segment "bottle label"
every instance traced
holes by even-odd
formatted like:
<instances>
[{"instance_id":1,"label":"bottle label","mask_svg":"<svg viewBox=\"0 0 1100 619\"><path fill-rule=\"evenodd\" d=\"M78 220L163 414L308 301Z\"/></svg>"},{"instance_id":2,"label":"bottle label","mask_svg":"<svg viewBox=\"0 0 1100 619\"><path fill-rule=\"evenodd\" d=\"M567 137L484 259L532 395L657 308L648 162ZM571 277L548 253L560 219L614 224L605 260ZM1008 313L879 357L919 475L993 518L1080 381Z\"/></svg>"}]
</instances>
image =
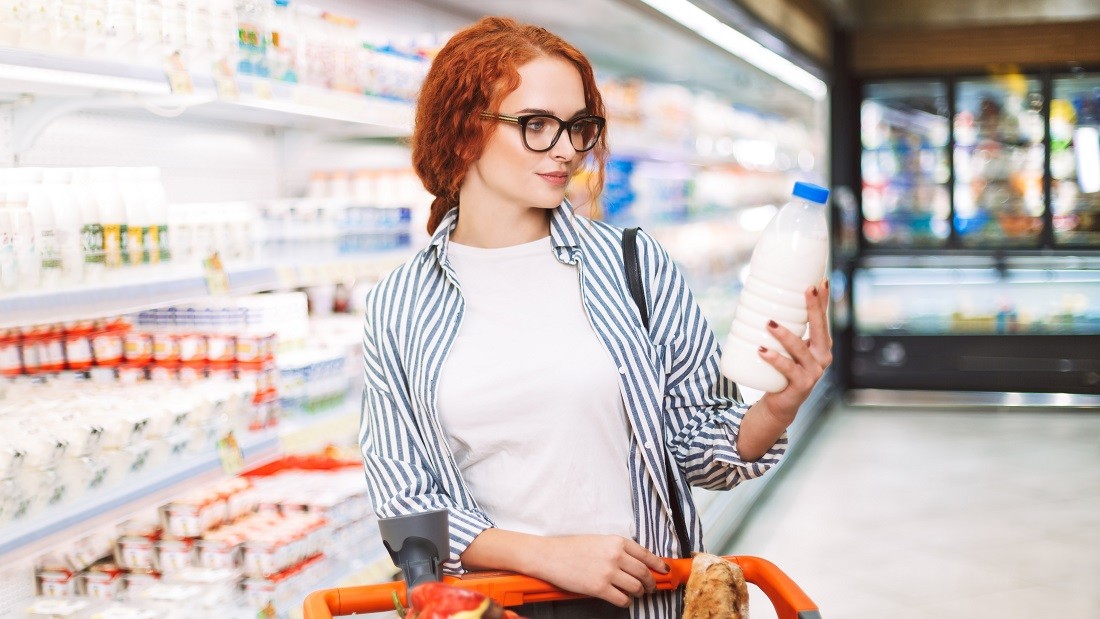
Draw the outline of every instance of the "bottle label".
<instances>
[{"instance_id":1,"label":"bottle label","mask_svg":"<svg viewBox=\"0 0 1100 619\"><path fill-rule=\"evenodd\" d=\"M157 244L160 260L162 262L168 262L171 258L169 234L167 225L160 225L156 227L158 240Z\"/></svg>"},{"instance_id":2,"label":"bottle label","mask_svg":"<svg viewBox=\"0 0 1100 619\"><path fill-rule=\"evenodd\" d=\"M142 254L142 262L148 264L154 262L159 262L159 254L157 250L157 234L158 230L156 226L147 226L142 228L143 245Z\"/></svg>"},{"instance_id":3,"label":"bottle label","mask_svg":"<svg viewBox=\"0 0 1100 619\"><path fill-rule=\"evenodd\" d=\"M108 224L103 226L104 254L104 261L107 267L119 267L128 257L126 251L126 226L123 224Z\"/></svg>"},{"instance_id":4,"label":"bottle label","mask_svg":"<svg viewBox=\"0 0 1100 619\"><path fill-rule=\"evenodd\" d=\"M39 245L39 254L41 261L41 268L44 270L60 269L62 264L59 243L56 232L56 230L41 230L38 237Z\"/></svg>"},{"instance_id":5,"label":"bottle label","mask_svg":"<svg viewBox=\"0 0 1100 619\"><path fill-rule=\"evenodd\" d=\"M131 264L141 264L146 262L145 249L145 235L148 231L148 227L136 226L130 226L127 230L127 246L128 262Z\"/></svg>"},{"instance_id":6,"label":"bottle label","mask_svg":"<svg viewBox=\"0 0 1100 619\"><path fill-rule=\"evenodd\" d=\"M105 245L104 236L104 228L99 224L87 224L82 227L82 239L84 258L85 264L103 264L105 260L104 249Z\"/></svg>"}]
</instances>

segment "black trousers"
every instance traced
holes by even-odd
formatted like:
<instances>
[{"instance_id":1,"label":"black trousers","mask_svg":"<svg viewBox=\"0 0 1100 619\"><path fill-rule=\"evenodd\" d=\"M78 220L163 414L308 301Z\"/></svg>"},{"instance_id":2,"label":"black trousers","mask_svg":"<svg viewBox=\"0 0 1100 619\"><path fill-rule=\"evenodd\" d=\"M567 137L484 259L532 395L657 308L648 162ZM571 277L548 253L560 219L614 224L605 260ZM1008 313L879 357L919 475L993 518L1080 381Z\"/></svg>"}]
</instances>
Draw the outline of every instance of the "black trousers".
<instances>
[{"instance_id":1,"label":"black trousers","mask_svg":"<svg viewBox=\"0 0 1100 619\"><path fill-rule=\"evenodd\" d=\"M528 619L629 619L629 610L621 608L599 599L582 599L529 604L509 609Z\"/></svg>"}]
</instances>

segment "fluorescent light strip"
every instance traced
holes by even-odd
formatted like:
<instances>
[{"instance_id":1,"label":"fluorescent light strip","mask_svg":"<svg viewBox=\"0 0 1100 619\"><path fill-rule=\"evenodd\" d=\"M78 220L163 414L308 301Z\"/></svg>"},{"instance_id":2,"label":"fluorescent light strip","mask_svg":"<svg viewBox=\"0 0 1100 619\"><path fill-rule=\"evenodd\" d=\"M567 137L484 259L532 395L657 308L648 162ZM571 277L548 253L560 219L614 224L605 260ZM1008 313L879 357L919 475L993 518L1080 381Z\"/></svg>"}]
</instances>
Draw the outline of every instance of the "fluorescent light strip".
<instances>
[{"instance_id":1,"label":"fluorescent light strip","mask_svg":"<svg viewBox=\"0 0 1100 619\"><path fill-rule=\"evenodd\" d=\"M98 90L145 94L167 94L171 92L167 81L156 81L114 76L6 64L0 64L0 80L8 80L77 87Z\"/></svg>"},{"instance_id":2,"label":"fluorescent light strip","mask_svg":"<svg viewBox=\"0 0 1100 619\"><path fill-rule=\"evenodd\" d=\"M800 67L772 51L714 17L687 0L641 0L646 4L752 65L810 96L816 100L824 100L827 90L824 82Z\"/></svg>"}]
</instances>

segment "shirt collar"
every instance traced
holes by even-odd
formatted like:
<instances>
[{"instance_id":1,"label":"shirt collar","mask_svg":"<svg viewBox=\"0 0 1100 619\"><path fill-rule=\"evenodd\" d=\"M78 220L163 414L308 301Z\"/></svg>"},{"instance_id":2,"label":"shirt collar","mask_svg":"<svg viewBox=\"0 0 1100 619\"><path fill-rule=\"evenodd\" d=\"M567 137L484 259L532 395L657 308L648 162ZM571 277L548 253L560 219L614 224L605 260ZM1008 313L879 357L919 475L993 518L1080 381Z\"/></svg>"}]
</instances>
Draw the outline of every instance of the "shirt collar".
<instances>
[{"instance_id":1,"label":"shirt collar","mask_svg":"<svg viewBox=\"0 0 1100 619\"><path fill-rule=\"evenodd\" d=\"M578 223L571 204L566 199L551 212L550 231L552 245L556 249L575 249L579 247ZM458 207L454 207L446 213L433 234L429 247L433 249L429 254L434 254L440 265L446 264L446 258L450 235L456 226L458 219Z\"/></svg>"}]
</instances>

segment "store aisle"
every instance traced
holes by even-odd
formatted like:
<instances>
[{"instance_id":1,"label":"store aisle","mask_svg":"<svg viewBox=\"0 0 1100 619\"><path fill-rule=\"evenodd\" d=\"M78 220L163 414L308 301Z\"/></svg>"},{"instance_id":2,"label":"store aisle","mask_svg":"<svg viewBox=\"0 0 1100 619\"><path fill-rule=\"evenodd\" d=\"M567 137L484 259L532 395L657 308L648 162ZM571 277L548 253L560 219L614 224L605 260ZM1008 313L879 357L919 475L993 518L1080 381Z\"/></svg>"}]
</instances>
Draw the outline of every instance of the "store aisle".
<instances>
[{"instance_id":1,"label":"store aisle","mask_svg":"<svg viewBox=\"0 0 1100 619\"><path fill-rule=\"evenodd\" d=\"M957 619L978 617L1087 619L1100 617L1100 434L1100 412L1060 412L1039 410L996 412L861 409L838 406L827 413L800 457L788 464L731 545L731 553L760 555L779 565L812 597L826 619ZM752 588L752 619L768 619L775 616L762 591Z\"/></svg>"}]
</instances>

